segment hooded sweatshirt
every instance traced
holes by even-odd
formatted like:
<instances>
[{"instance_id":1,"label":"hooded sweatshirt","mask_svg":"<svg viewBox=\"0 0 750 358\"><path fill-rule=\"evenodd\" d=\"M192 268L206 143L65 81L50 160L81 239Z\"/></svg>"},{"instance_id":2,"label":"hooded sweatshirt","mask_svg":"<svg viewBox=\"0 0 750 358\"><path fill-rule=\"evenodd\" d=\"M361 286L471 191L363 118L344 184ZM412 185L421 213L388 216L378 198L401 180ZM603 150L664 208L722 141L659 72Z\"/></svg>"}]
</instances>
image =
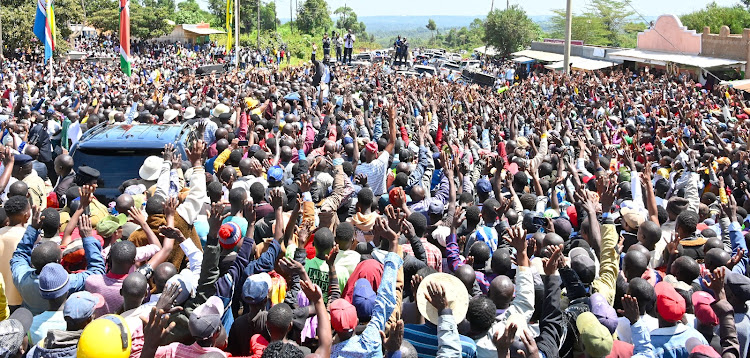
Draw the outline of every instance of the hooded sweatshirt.
<instances>
[{"instance_id":1,"label":"hooded sweatshirt","mask_svg":"<svg viewBox=\"0 0 750 358\"><path fill-rule=\"evenodd\" d=\"M82 332L82 330L73 331L57 330L51 330L47 332L47 337L41 342L30 350L27 357L36 358L59 358L76 357L78 342Z\"/></svg>"},{"instance_id":2,"label":"hooded sweatshirt","mask_svg":"<svg viewBox=\"0 0 750 358\"><path fill-rule=\"evenodd\" d=\"M355 227L355 237L358 242L369 242L373 240L374 236L372 230L378 215L375 211L368 214L364 214L358 211L356 214L352 216L351 222Z\"/></svg>"}]
</instances>

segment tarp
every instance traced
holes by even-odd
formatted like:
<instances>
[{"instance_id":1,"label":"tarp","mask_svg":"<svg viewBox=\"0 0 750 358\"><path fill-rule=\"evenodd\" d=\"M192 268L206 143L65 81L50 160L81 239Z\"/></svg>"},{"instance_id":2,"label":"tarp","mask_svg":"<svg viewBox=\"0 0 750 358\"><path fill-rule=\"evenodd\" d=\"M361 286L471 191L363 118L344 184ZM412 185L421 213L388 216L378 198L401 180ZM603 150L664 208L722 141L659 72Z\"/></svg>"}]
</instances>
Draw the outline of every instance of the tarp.
<instances>
[{"instance_id":1,"label":"tarp","mask_svg":"<svg viewBox=\"0 0 750 358\"><path fill-rule=\"evenodd\" d=\"M223 31L210 28L202 28L198 27L195 25L183 24L183 30L194 33L200 35L224 34L227 33Z\"/></svg>"},{"instance_id":2,"label":"tarp","mask_svg":"<svg viewBox=\"0 0 750 358\"><path fill-rule=\"evenodd\" d=\"M563 60L563 55L549 52L533 50L523 50L511 54L516 57L526 57L546 62L554 62Z\"/></svg>"},{"instance_id":3,"label":"tarp","mask_svg":"<svg viewBox=\"0 0 750 358\"><path fill-rule=\"evenodd\" d=\"M536 60L528 57L522 56L520 57L514 58L513 61L519 63L523 63L532 62Z\"/></svg>"},{"instance_id":4,"label":"tarp","mask_svg":"<svg viewBox=\"0 0 750 358\"><path fill-rule=\"evenodd\" d=\"M728 85L733 88L740 90L747 91L745 92L750 92L750 79L742 79L744 80L727 81L723 81L719 84L726 85Z\"/></svg>"},{"instance_id":5,"label":"tarp","mask_svg":"<svg viewBox=\"0 0 750 358\"><path fill-rule=\"evenodd\" d=\"M672 63L694 67L709 68L744 64L747 62L738 60L701 56L652 51L648 51L635 49L630 49L613 53L609 53L609 57L613 59L633 61L663 66L668 63Z\"/></svg>"},{"instance_id":6,"label":"tarp","mask_svg":"<svg viewBox=\"0 0 750 358\"><path fill-rule=\"evenodd\" d=\"M478 53L485 54L489 56L494 56L499 54L498 51L491 47L487 48L487 46L480 46L482 47L475 48L473 51Z\"/></svg>"},{"instance_id":7,"label":"tarp","mask_svg":"<svg viewBox=\"0 0 750 358\"><path fill-rule=\"evenodd\" d=\"M613 62L600 60L596 60L575 56L571 56L570 59L573 69L589 71L593 71L618 65L618 64ZM564 65L564 61L559 61L545 66L545 68L554 70L558 70L563 69Z\"/></svg>"}]
</instances>

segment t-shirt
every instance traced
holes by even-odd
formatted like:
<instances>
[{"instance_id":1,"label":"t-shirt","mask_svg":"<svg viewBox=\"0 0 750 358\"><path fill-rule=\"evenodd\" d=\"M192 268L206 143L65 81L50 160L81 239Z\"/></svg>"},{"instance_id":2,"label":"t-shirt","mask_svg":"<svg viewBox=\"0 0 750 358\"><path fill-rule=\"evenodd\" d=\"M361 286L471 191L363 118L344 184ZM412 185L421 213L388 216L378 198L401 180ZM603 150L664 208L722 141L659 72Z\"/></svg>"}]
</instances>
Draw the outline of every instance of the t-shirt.
<instances>
[{"instance_id":1,"label":"t-shirt","mask_svg":"<svg viewBox=\"0 0 750 358\"><path fill-rule=\"evenodd\" d=\"M243 238L246 234L248 226L248 222L245 218L236 216L229 216L222 221L222 225L229 222L233 222L237 224L241 229L241 232Z\"/></svg>"},{"instance_id":2,"label":"t-shirt","mask_svg":"<svg viewBox=\"0 0 750 358\"><path fill-rule=\"evenodd\" d=\"M367 176L369 183L374 195L378 196L386 193L386 177L390 155L387 151L382 152L378 158L369 163L361 163L356 167L355 174L363 174Z\"/></svg>"},{"instance_id":3,"label":"t-shirt","mask_svg":"<svg viewBox=\"0 0 750 358\"><path fill-rule=\"evenodd\" d=\"M109 273L104 275L92 275L87 278L85 284L85 290L94 293L100 293L104 298L104 305L95 311L97 317L107 314L113 313L123 305L123 298L120 293L123 282L127 275L116 275Z\"/></svg>"},{"instance_id":4,"label":"t-shirt","mask_svg":"<svg viewBox=\"0 0 750 358\"><path fill-rule=\"evenodd\" d=\"M33 317L32 323L30 329L30 345L34 345L39 343L47 336L47 332L52 329L67 330L67 324L65 321L62 309L57 311L46 311L38 315Z\"/></svg>"},{"instance_id":5,"label":"t-shirt","mask_svg":"<svg viewBox=\"0 0 750 358\"><path fill-rule=\"evenodd\" d=\"M324 302L327 302L329 283L329 268L325 260L316 257L312 259L306 260L305 269L312 282L320 287L323 294ZM349 276L348 268L336 265L336 273L340 289L346 286Z\"/></svg>"}]
</instances>

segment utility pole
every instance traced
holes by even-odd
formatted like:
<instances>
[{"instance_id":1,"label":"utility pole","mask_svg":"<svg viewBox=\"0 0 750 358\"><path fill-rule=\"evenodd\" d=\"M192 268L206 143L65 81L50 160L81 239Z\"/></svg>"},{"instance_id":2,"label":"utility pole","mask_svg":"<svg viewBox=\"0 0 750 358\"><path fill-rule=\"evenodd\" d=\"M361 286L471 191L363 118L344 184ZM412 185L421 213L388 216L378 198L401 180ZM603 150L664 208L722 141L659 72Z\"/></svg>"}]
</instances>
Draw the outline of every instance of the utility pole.
<instances>
[{"instance_id":1,"label":"utility pole","mask_svg":"<svg viewBox=\"0 0 750 358\"><path fill-rule=\"evenodd\" d=\"M293 4L292 0L289 0L290 6L290 30L292 34L294 31L294 25L293 8Z\"/></svg>"},{"instance_id":2,"label":"utility pole","mask_svg":"<svg viewBox=\"0 0 750 358\"><path fill-rule=\"evenodd\" d=\"M239 4L240 0L235 0L234 22L235 28L235 49L234 47L235 55L235 69L239 69L239 60L240 44L239 39L240 25L239 27L240 21L240 8Z\"/></svg>"},{"instance_id":3,"label":"utility pole","mask_svg":"<svg viewBox=\"0 0 750 358\"><path fill-rule=\"evenodd\" d=\"M1 14L2 10L2 6L0 4L0 61L4 60L4 56L3 52L4 48L4 44L2 38L2 16Z\"/></svg>"},{"instance_id":4,"label":"utility pole","mask_svg":"<svg viewBox=\"0 0 750 358\"><path fill-rule=\"evenodd\" d=\"M260 48L260 33L261 29L260 22L260 6L261 0L257 0L257 31L256 44L256 48Z\"/></svg>"},{"instance_id":5,"label":"utility pole","mask_svg":"<svg viewBox=\"0 0 750 358\"><path fill-rule=\"evenodd\" d=\"M566 11L566 29L565 33L564 54L564 74L570 74L570 61L571 39L572 17L572 0L567 0Z\"/></svg>"},{"instance_id":6,"label":"utility pole","mask_svg":"<svg viewBox=\"0 0 750 358\"><path fill-rule=\"evenodd\" d=\"M490 14L494 9L494 0L491 1L491 5Z\"/></svg>"}]
</instances>

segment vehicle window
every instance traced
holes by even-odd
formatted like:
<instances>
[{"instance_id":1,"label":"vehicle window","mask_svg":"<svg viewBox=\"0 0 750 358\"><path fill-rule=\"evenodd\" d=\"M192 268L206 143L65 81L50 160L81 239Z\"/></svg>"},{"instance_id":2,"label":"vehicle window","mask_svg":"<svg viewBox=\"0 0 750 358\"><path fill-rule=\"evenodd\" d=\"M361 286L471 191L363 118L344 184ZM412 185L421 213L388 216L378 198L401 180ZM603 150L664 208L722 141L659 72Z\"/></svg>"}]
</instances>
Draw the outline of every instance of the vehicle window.
<instances>
[{"instance_id":1,"label":"vehicle window","mask_svg":"<svg viewBox=\"0 0 750 358\"><path fill-rule=\"evenodd\" d=\"M74 153L73 157L76 168L80 166L89 166L100 171L100 186L106 188L116 188L126 180L133 179L138 172L146 157L153 155L161 156L161 149L117 150L78 148Z\"/></svg>"}]
</instances>

